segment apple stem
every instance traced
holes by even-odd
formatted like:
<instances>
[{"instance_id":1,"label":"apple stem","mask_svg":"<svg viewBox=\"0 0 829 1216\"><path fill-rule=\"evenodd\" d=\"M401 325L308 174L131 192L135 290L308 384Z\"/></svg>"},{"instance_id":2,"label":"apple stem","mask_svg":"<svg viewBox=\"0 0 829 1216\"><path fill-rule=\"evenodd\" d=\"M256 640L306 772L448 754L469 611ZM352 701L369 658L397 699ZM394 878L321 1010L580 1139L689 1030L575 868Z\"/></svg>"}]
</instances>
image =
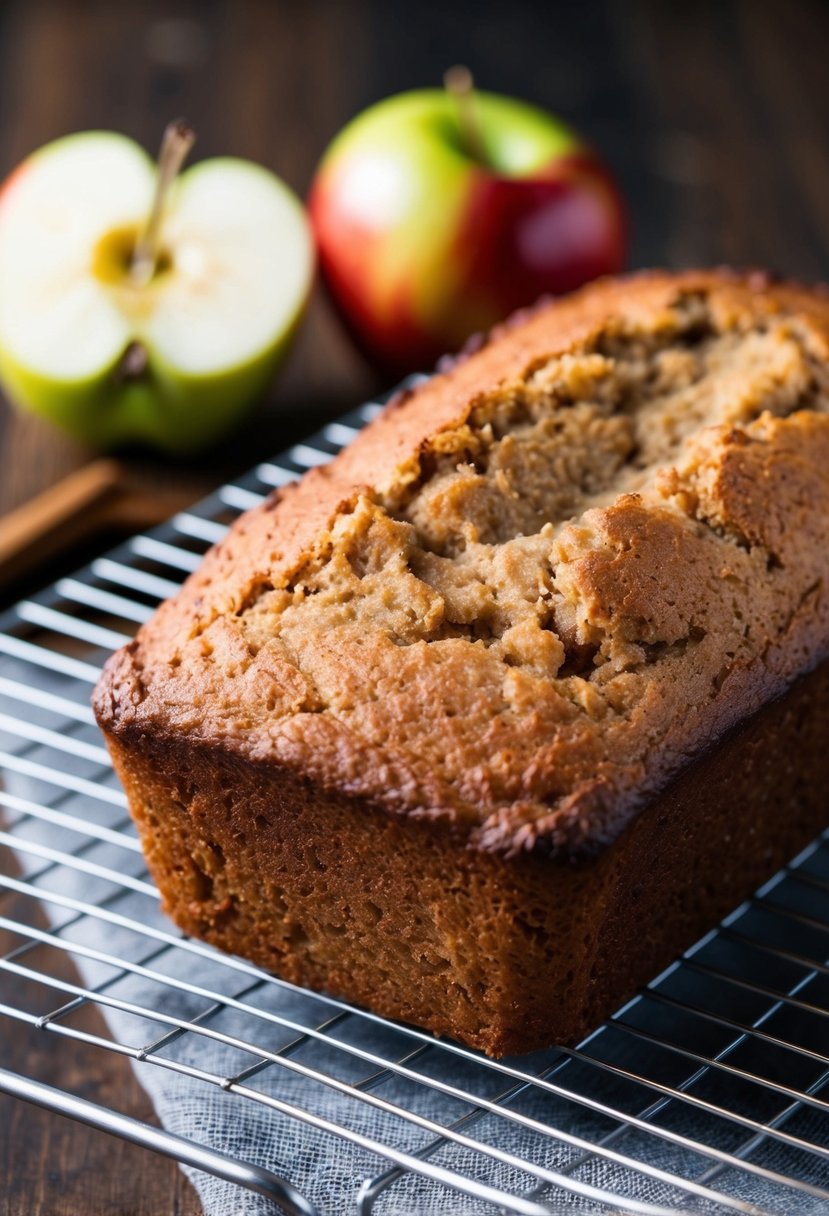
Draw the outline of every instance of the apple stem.
<instances>
[{"instance_id":1,"label":"apple stem","mask_svg":"<svg viewBox=\"0 0 829 1216\"><path fill-rule=\"evenodd\" d=\"M152 278L155 271L159 252L161 229L170 188L195 141L195 132L184 120L178 119L168 124L164 132L158 159L156 180L153 200L146 224L136 244L130 271L130 277L135 286L145 286Z\"/></svg>"},{"instance_id":2,"label":"apple stem","mask_svg":"<svg viewBox=\"0 0 829 1216\"><path fill-rule=\"evenodd\" d=\"M455 65L445 72L443 79L445 89L455 101L459 128L462 144L467 153L481 164L487 164L487 156L476 109L474 79L470 70L464 65Z\"/></svg>"}]
</instances>

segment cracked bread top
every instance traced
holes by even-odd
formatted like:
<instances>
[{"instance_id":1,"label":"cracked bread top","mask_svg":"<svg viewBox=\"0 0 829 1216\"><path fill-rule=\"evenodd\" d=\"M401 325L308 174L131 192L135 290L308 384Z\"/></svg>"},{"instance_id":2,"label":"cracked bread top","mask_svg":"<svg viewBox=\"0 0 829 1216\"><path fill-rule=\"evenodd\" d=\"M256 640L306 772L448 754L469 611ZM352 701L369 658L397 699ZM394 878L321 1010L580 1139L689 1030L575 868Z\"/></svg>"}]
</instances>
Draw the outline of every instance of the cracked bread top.
<instances>
[{"instance_id":1,"label":"cracked bread top","mask_svg":"<svg viewBox=\"0 0 829 1216\"><path fill-rule=\"evenodd\" d=\"M396 813L446 821L474 847L510 852L539 847L567 858L594 851L615 838L638 808L693 756L829 654L829 608L823 588L829 569L829 300L821 292L753 276L700 272L602 281L501 328L480 350L395 401L337 458L241 517L176 596L108 663L94 699L103 731L134 747L152 737L173 748L206 745L303 775L318 788L349 794Z\"/></svg>"}]
</instances>

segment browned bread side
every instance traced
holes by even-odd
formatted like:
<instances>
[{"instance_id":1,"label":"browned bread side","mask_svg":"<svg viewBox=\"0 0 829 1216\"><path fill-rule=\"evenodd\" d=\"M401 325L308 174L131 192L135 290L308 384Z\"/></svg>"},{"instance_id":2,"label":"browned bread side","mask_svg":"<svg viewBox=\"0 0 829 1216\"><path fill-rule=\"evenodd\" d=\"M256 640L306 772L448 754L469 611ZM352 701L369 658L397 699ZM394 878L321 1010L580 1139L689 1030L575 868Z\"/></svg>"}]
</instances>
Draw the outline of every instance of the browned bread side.
<instances>
[{"instance_id":1,"label":"browned bread side","mask_svg":"<svg viewBox=\"0 0 829 1216\"><path fill-rule=\"evenodd\" d=\"M804 847L828 823L826 790L829 786L829 664L823 664L686 770L601 855L572 865L530 854L509 857L467 849L446 825L402 820L345 795L321 795L305 781L207 744L179 746L150 736L141 747L109 741L165 909L183 930L284 977L499 1056L577 1042Z\"/></svg>"}]
</instances>

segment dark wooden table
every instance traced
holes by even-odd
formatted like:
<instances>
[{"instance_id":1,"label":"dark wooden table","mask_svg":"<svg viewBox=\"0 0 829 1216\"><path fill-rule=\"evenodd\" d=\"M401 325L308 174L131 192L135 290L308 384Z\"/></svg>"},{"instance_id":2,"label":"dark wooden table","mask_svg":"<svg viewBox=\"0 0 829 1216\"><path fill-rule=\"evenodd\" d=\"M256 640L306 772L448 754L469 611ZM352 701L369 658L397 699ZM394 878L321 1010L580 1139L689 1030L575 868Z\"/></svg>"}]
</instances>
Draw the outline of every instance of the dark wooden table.
<instances>
[{"instance_id":1,"label":"dark wooden table","mask_svg":"<svg viewBox=\"0 0 829 1216\"><path fill-rule=\"evenodd\" d=\"M526 97L563 115L584 130L610 160L629 198L633 225L632 265L763 264L804 280L829 277L829 7L818 0L746 0L742 3L526 2L353 0L348 3L252 0L183 0L179 3L95 3L78 0L20 0L0 6L0 176L41 143L73 130L105 126L124 131L154 150L166 120L182 113L199 130L198 157L229 153L262 161L303 193L324 146L349 116L385 94L436 82L452 62L468 62L482 86ZM0 1216L197 1213L199 1202L174 1165L60 1118L0 1098ZM194 467L130 456L131 466L151 483L213 484L272 453L321 420L354 405L375 387L371 376L352 352L319 294L276 390L232 443ZM140 1117L153 1116L125 1061L4 1022L0 1039L0 1063L71 1088ZM16 416L0 401L0 516L91 458L90 453L35 420Z\"/></svg>"}]
</instances>

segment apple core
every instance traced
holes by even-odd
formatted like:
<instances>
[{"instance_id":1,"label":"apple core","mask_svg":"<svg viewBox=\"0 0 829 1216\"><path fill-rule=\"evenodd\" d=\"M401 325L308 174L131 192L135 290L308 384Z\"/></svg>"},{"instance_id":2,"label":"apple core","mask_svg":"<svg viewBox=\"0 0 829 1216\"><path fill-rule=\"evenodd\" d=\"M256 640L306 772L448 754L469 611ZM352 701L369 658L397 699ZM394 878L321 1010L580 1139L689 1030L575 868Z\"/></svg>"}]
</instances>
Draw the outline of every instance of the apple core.
<instances>
[{"instance_id":1,"label":"apple core","mask_svg":"<svg viewBox=\"0 0 829 1216\"><path fill-rule=\"evenodd\" d=\"M114 229L103 234L93 248L91 267L93 275L101 282L110 285L127 285L131 283L136 251L139 239L139 227L136 223ZM173 268L173 258L170 250L163 246L158 250L150 282ZM132 284L141 291L141 285Z\"/></svg>"}]
</instances>

